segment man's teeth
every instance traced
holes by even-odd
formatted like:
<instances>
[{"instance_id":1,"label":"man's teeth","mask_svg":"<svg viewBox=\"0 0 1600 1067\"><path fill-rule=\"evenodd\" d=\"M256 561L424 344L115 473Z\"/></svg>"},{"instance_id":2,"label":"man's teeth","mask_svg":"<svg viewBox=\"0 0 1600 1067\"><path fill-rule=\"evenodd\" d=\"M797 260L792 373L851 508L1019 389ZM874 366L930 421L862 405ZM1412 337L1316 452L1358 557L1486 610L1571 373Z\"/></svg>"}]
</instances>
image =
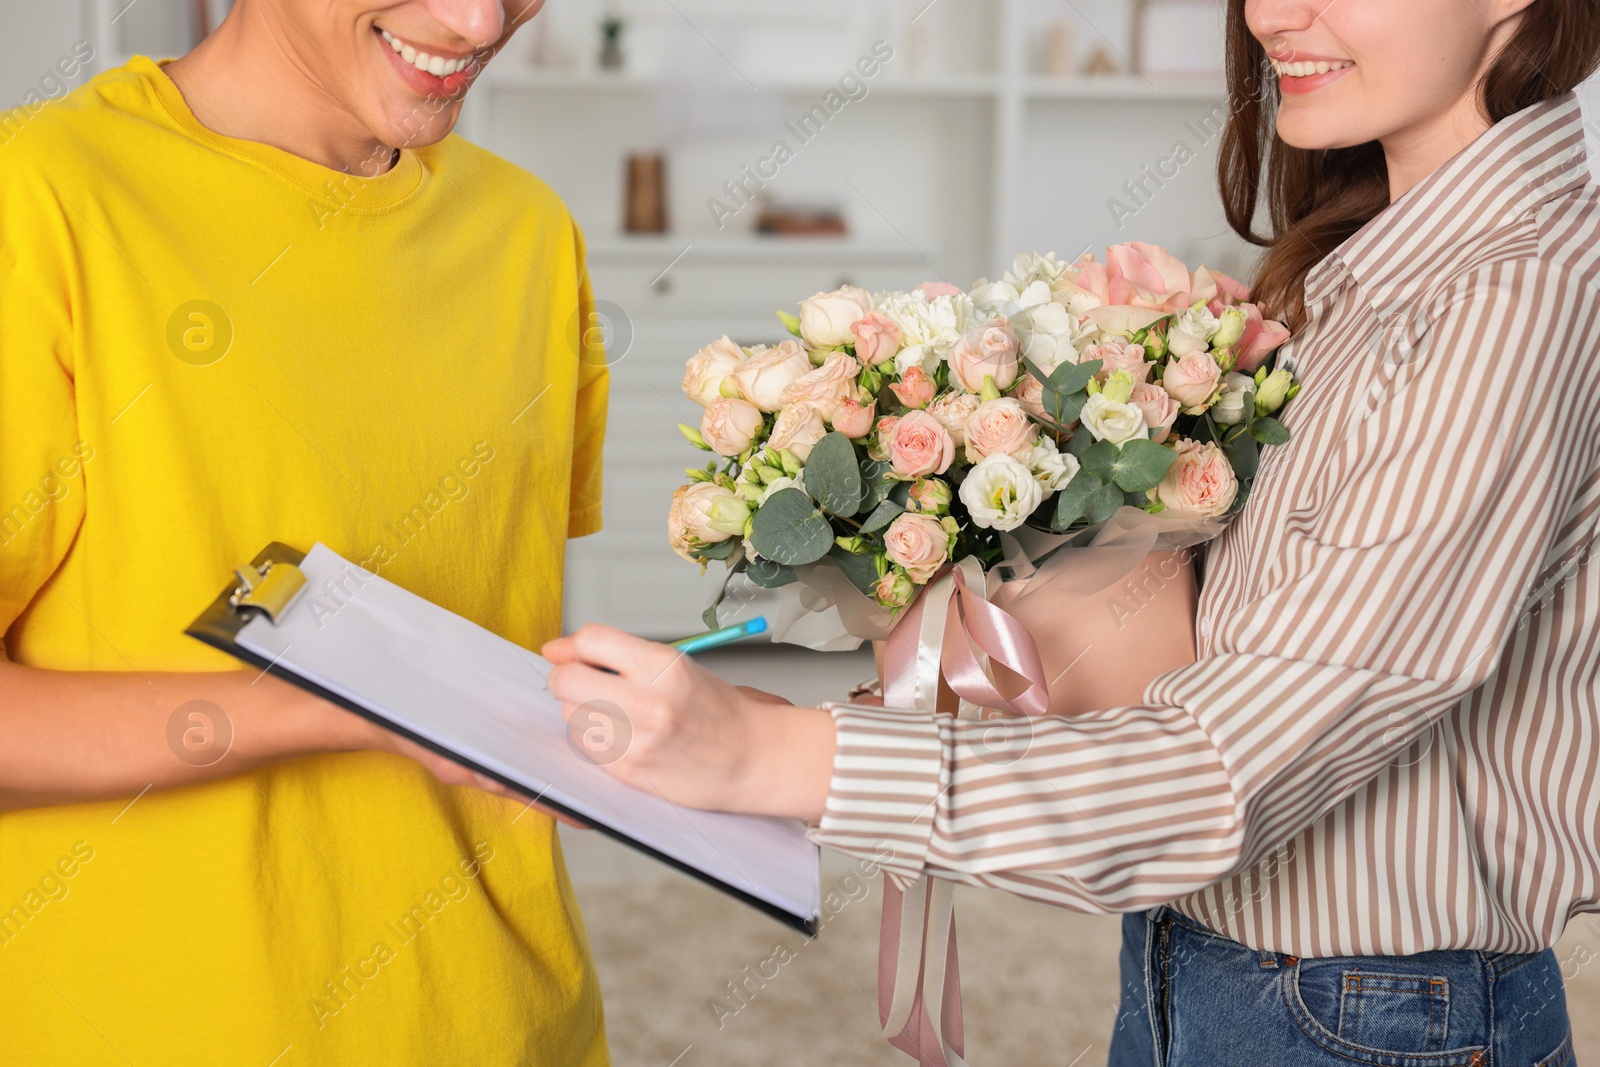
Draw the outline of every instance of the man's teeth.
<instances>
[{"instance_id":1,"label":"man's teeth","mask_svg":"<svg viewBox=\"0 0 1600 1067\"><path fill-rule=\"evenodd\" d=\"M382 37L403 60L423 71L438 77L445 77L465 69L473 61L471 56L454 59L446 59L418 51L410 45L404 43L386 30L381 30Z\"/></svg>"},{"instance_id":2,"label":"man's teeth","mask_svg":"<svg viewBox=\"0 0 1600 1067\"><path fill-rule=\"evenodd\" d=\"M1329 61L1284 63L1274 59L1271 64L1278 75L1292 77L1307 77L1341 69L1353 65L1350 61Z\"/></svg>"}]
</instances>

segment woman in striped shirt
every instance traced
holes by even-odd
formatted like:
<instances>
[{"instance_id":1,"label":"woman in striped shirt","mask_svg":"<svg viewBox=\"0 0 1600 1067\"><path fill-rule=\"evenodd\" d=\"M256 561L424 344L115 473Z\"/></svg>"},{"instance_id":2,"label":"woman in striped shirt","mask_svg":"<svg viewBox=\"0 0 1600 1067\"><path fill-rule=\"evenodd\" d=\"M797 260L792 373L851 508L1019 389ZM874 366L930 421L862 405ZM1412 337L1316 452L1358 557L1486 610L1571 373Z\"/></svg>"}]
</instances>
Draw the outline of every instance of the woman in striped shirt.
<instances>
[{"instance_id":1,"label":"woman in striped shirt","mask_svg":"<svg viewBox=\"0 0 1600 1067\"><path fill-rule=\"evenodd\" d=\"M1230 119L1220 159L1224 201L1235 229L1268 247L1256 294L1298 328L1281 356L1304 384L1284 418L1294 439L1266 455L1246 510L1209 549L1192 663L1154 679L1140 704L1006 725L847 704L820 710L765 706L663 648L597 627L550 645L552 691L570 704L605 699L632 717L632 749L609 769L690 806L806 817L823 844L864 857L886 842L885 874L901 886L926 873L1084 910L1125 912L1124 1003L1112 1064L1548 1065L1572 1062L1561 974L1549 949L1574 914L1600 909L1600 574L1589 550L1600 515L1600 438L1593 387L1600 332L1600 195L1590 180L1575 87L1600 60L1600 17L1592 0L1230 0ZM1021 758L984 759L997 728L1030 736Z\"/></svg>"}]
</instances>

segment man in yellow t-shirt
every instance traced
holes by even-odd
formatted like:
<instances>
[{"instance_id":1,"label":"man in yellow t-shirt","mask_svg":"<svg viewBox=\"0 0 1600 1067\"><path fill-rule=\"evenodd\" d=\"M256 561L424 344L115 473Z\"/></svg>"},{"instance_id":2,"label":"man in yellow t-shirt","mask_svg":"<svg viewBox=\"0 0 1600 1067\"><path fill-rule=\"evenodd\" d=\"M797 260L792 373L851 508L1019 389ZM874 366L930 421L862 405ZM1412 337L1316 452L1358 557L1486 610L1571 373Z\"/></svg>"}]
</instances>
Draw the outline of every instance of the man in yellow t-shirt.
<instances>
[{"instance_id":1,"label":"man in yellow t-shirt","mask_svg":"<svg viewBox=\"0 0 1600 1067\"><path fill-rule=\"evenodd\" d=\"M187 639L182 631L240 564L273 539L307 549L316 541L528 648L559 634L564 541L598 529L606 368L592 334L582 241L562 202L535 177L449 134L465 84L539 2L399 3L368 11L361 0L243 0L198 50L166 65L139 57L39 111L0 116L0 626L6 654L0 668L0 1064L605 1064L598 986L551 820L537 809L474 787L471 777L296 689Z\"/></svg>"}]
</instances>

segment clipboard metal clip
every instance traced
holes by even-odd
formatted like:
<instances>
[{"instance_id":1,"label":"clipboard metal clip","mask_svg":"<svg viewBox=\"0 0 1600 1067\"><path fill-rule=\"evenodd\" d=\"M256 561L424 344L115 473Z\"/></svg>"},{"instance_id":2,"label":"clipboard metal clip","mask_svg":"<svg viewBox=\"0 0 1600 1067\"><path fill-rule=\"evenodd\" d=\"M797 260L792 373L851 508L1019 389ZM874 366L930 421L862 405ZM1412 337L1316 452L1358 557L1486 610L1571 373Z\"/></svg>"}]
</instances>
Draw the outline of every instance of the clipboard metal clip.
<instances>
[{"instance_id":1,"label":"clipboard metal clip","mask_svg":"<svg viewBox=\"0 0 1600 1067\"><path fill-rule=\"evenodd\" d=\"M268 560L260 567L246 565L235 570L240 583L229 598L228 604L236 613L251 608L262 612L275 625L303 594L307 586L307 581L303 572L294 564Z\"/></svg>"}]
</instances>

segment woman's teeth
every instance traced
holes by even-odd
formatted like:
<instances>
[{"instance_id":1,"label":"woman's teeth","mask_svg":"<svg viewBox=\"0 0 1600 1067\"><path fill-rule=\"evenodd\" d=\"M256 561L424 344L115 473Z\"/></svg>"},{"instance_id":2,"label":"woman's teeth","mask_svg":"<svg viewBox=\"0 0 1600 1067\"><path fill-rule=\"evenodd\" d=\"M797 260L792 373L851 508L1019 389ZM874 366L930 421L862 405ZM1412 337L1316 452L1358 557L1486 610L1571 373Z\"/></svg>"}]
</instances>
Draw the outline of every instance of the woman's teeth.
<instances>
[{"instance_id":1,"label":"woman's teeth","mask_svg":"<svg viewBox=\"0 0 1600 1067\"><path fill-rule=\"evenodd\" d=\"M1341 69L1353 65L1350 61L1327 61L1286 63L1273 59L1272 65L1277 75L1291 77L1307 77Z\"/></svg>"},{"instance_id":2,"label":"woman's teeth","mask_svg":"<svg viewBox=\"0 0 1600 1067\"><path fill-rule=\"evenodd\" d=\"M438 77L445 77L465 69L473 61L471 56L454 59L446 59L419 51L395 37L386 30L380 30L382 37L403 60L423 71Z\"/></svg>"}]
</instances>

